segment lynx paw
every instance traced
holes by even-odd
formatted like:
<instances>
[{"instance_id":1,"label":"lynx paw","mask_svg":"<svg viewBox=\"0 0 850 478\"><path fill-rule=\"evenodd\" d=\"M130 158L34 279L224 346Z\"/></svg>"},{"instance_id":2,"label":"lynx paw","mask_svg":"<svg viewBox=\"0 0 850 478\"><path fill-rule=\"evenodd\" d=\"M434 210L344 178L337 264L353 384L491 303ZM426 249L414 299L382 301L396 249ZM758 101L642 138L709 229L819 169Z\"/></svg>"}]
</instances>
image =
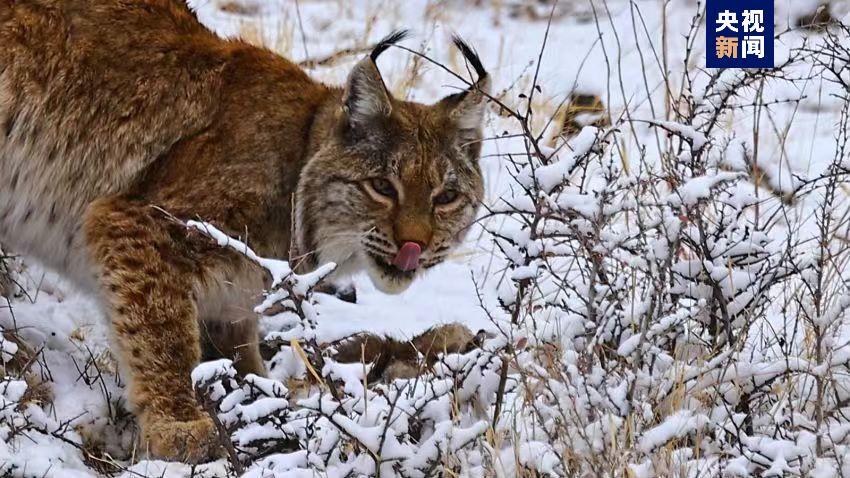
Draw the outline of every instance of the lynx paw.
<instances>
[{"instance_id":1,"label":"lynx paw","mask_svg":"<svg viewBox=\"0 0 850 478\"><path fill-rule=\"evenodd\" d=\"M215 426L209 417L203 416L199 419L188 421L177 421L161 418L155 421L149 421L144 428L144 443L152 456L168 460L176 460L191 463L202 463L211 461L222 455Z\"/></svg>"}]
</instances>

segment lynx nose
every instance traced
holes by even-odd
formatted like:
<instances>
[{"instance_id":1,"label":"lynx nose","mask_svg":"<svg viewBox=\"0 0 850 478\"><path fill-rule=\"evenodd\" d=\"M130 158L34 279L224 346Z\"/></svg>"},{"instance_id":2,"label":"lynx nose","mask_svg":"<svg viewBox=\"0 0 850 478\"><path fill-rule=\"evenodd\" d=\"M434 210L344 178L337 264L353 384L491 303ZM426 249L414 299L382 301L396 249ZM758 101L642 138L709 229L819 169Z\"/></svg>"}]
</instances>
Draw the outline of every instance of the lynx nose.
<instances>
[{"instance_id":1,"label":"lynx nose","mask_svg":"<svg viewBox=\"0 0 850 478\"><path fill-rule=\"evenodd\" d=\"M399 269L406 272L416 269L418 265L421 252L421 247L417 242L408 241L402 245L393 261L393 265Z\"/></svg>"}]
</instances>

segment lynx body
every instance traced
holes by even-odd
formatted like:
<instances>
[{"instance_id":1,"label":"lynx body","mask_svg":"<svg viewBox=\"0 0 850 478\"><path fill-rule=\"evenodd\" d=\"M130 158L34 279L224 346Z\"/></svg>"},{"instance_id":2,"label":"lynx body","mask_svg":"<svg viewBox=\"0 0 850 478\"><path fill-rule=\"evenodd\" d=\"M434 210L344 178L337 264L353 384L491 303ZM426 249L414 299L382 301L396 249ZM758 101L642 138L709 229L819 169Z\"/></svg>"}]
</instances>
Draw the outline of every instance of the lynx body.
<instances>
[{"instance_id":1,"label":"lynx body","mask_svg":"<svg viewBox=\"0 0 850 478\"><path fill-rule=\"evenodd\" d=\"M388 92L373 60L402 35L391 36L354 67L344 88L329 87L310 79L298 66L268 51L236 40L221 40L201 24L182 0L0 0L0 243L39 260L96 297L110 320L114 346L129 384L129 398L142 428L145 447L155 456L200 462L217 454L214 426L196 404L189 374L200 358L202 337L206 334L222 355L233 356L241 373L263 373L252 307L266 280L262 272L184 227L181 221L198 217L248 241L260 254L283 257L296 253L304 268L332 260L344 271L367 270L378 288L392 293L404 289L420 271L440 262L457 242L474 215L483 191L477 160L487 76L473 52L462 41L455 42L481 77L471 88L428 105L395 100Z\"/></svg>"}]
</instances>

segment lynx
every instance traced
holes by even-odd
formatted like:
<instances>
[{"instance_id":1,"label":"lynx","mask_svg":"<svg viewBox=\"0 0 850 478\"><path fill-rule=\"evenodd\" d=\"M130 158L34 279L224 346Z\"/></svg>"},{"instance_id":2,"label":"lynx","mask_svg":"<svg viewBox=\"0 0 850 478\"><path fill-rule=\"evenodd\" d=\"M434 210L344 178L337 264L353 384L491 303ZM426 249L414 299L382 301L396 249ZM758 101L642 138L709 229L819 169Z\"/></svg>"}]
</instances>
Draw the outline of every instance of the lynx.
<instances>
[{"instance_id":1,"label":"lynx","mask_svg":"<svg viewBox=\"0 0 850 478\"><path fill-rule=\"evenodd\" d=\"M261 255L296 258L307 269L326 262L337 262L339 275L366 270L378 289L391 293L402 291L425 270L445 260L473 219L484 190L479 165L481 127L489 78L475 52L459 39L454 42L479 78L468 90L456 92L431 105L397 100L387 90L374 60L405 34L392 34L352 68L344 87L332 87L313 80L295 64L264 49L236 40L223 40L207 29L181 0L0 0L0 242L53 268L96 298L110 322L114 346L129 384L128 396L141 427L144 446L152 456L198 462L217 455L214 425L197 404L190 378L205 336L222 355L236 357L240 373L263 373L253 307L268 278L241 258L188 231L181 222L198 217L248 241Z\"/></svg>"}]
</instances>

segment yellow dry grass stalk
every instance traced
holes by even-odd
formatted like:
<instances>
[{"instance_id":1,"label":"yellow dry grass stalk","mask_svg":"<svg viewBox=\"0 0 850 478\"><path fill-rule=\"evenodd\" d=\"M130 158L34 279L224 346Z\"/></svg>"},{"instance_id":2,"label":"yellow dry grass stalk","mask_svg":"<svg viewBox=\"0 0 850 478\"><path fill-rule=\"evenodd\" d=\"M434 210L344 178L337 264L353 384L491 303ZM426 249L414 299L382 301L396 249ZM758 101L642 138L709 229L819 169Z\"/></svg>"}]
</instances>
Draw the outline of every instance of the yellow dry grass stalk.
<instances>
[{"instance_id":1,"label":"yellow dry grass stalk","mask_svg":"<svg viewBox=\"0 0 850 478\"><path fill-rule=\"evenodd\" d=\"M321 387L327 387L324 381L316 371L312 365L308 357L297 339L293 339L289 342L291 347L302 361L311 375Z\"/></svg>"}]
</instances>

